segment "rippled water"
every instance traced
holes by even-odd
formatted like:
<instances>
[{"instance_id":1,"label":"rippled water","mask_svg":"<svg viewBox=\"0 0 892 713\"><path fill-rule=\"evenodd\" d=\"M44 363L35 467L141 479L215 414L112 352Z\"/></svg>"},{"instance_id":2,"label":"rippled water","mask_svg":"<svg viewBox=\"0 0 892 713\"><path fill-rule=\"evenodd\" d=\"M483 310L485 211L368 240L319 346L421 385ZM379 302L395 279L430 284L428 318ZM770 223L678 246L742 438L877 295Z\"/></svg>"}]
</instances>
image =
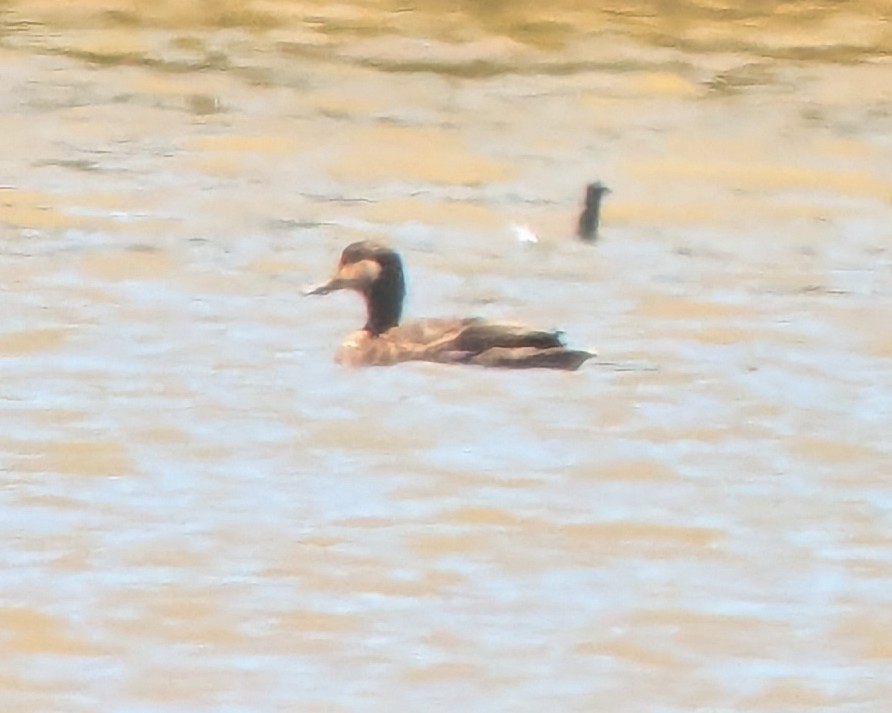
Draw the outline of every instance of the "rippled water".
<instances>
[{"instance_id":1,"label":"rippled water","mask_svg":"<svg viewBox=\"0 0 892 713\"><path fill-rule=\"evenodd\" d=\"M892 6L888 2L718 3L478 3L128 2L51 3L33 0L0 7L0 131L6 137L0 167L0 370L0 533L0 709L14 711L566 711L887 711L892 707L892 338L889 331L892 284ZM597 347L600 356L577 373L505 372L424 364L347 371L330 360L344 334L362 323L361 304L348 294L304 300L299 287L328 275L344 245L363 235L385 240L401 250L409 270L411 316L479 315L563 328L571 345ZM612 187L595 247L571 237L584 185L595 178ZM537 231L538 245L519 244L510 227L517 222Z\"/></svg>"}]
</instances>

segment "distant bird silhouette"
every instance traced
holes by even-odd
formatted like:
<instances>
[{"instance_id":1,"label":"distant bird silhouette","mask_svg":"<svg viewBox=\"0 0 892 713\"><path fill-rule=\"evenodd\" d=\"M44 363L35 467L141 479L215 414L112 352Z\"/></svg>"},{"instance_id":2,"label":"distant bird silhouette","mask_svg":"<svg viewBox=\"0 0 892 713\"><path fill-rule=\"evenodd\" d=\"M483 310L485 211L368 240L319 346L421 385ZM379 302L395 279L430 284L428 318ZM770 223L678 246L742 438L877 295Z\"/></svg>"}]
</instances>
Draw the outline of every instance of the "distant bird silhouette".
<instances>
[{"instance_id":1,"label":"distant bird silhouette","mask_svg":"<svg viewBox=\"0 0 892 713\"><path fill-rule=\"evenodd\" d=\"M611 191L599 181L587 185L584 208L578 219L577 236L585 242L592 242L596 240L599 226L601 201L604 195Z\"/></svg>"}]
</instances>

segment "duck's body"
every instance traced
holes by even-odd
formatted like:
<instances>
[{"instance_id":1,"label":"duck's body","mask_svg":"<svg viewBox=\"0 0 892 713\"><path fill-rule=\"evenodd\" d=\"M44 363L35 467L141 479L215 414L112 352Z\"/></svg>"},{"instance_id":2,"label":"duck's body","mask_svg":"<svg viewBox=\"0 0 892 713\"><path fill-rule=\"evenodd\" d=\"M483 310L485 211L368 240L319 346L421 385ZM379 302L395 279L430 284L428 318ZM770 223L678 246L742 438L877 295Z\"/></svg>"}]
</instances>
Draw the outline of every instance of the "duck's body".
<instances>
[{"instance_id":1,"label":"duck's body","mask_svg":"<svg viewBox=\"0 0 892 713\"><path fill-rule=\"evenodd\" d=\"M425 361L443 363L462 363L482 366L523 368L544 367L567 369L575 369L592 356L589 352L570 350L564 346L558 333L532 330L522 325L495 324L476 318L460 319L433 319L409 321L376 335L365 329L352 333L337 351L335 359L339 363L350 366L385 366L407 361Z\"/></svg>"},{"instance_id":2,"label":"duck's body","mask_svg":"<svg viewBox=\"0 0 892 713\"><path fill-rule=\"evenodd\" d=\"M348 337L336 353L336 362L351 366L386 366L408 361L473 364L483 366L515 368L533 368L538 367L574 370L594 355L586 351L567 349L558 332L536 330L520 325L494 323L477 318L416 320L400 324L405 285L401 259L397 253L384 246L367 241L350 244L343 252L334 277L325 284L310 290L307 294L324 294L341 289L354 289L366 299L368 315L366 325Z\"/></svg>"},{"instance_id":3,"label":"duck's body","mask_svg":"<svg viewBox=\"0 0 892 713\"><path fill-rule=\"evenodd\" d=\"M602 198L611 191L599 181L587 185L584 206L577 223L577 237L586 242L594 242L597 238L600 219L600 209Z\"/></svg>"}]
</instances>

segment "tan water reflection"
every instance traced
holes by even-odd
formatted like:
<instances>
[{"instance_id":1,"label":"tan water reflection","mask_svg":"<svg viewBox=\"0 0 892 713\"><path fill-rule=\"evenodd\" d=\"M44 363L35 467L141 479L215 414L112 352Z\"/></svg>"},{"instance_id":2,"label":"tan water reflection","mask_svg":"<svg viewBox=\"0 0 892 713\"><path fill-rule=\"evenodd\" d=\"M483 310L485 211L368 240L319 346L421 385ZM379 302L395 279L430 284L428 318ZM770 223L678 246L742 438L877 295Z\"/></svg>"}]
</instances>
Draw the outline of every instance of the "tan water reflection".
<instances>
[{"instance_id":1,"label":"tan water reflection","mask_svg":"<svg viewBox=\"0 0 892 713\"><path fill-rule=\"evenodd\" d=\"M887 711L892 701L889 636L892 386L889 228L892 209L892 4L880 3L504 3L124 2L55 3L7 2L0 13L0 130L6 138L0 170L0 357L4 384L0 412L0 532L5 543L0 584L0 709L13 711L446 711ZM597 347L602 359L575 374L505 373L424 364L364 371L340 370L330 359L341 336L361 322L361 305L348 294L310 303L298 295L358 235L385 239L402 251L409 269L412 315L475 314L563 327L574 344ZM612 187L596 247L571 238L584 184L595 178ZM529 224L542 238L537 246L516 243L510 224Z\"/></svg>"}]
</instances>

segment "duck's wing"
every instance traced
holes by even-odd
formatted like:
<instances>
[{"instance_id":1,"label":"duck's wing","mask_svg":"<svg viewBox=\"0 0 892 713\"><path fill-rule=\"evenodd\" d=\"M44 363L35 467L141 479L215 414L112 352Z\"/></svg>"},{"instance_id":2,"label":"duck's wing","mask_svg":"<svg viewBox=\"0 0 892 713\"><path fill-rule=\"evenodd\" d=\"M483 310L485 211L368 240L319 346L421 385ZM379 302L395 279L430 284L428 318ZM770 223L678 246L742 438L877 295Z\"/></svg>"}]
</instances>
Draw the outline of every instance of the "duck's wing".
<instances>
[{"instance_id":1,"label":"duck's wing","mask_svg":"<svg viewBox=\"0 0 892 713\"><path fill-rule=\"evenodd\" d=\"M436 349L453 342L468 326L480 321L475 319L435 319L411 320L389 330L386 334L387 339L395 343L414 346L420 349Z\"/></svg>"},{"instance_id":2,"label":"duck's wing","mask_svg":"<svg viewBox=\"0 0 892 713\"><path fill-rule=\"evenodd\" d=\"M495 347L469 357L465 362L481 366L518 369L531 368L544 368L568 370L576 370L588 359L593 358L595 354L581 350L574 350L563 347L556 347L543 349L532 347L509 348Z\"/></svg>"},{"instance_id":3,"label":"duck's wing","mask_svg":"<svg viewBox=\"0 0 892 713\"><path fill-rule=\"evenodd\" d=\"M432 361L452 363L467 363L482 366L508 368L545 368L575 370L595 354L586 351L569 349L565 346L562 334L557 331L536 330L524 325L486 322L480 319L467 319L454 322L448 330L441 332L441 337L427 345L421 358Z\"/></svg>"},{"instance_id":4,"label":"duck's wing","mask_svg":"<svg viewBox=\"0 0 892 713\"><path fill-rule=\"evenodd\" d=\"M561 333L557 331L536 330L524 325L486 322L482 320L468 320L455 337L456 349L473 353L480 353L495 348L515 349L526 348L544 349L561 348L565 346Z\"/></svg>"},{"instance_id":5,"label":"duck's wing","mask_svg":"<svg viewBox=\"0 0 892 713\"><path fill-rule=\"evenodd\" d=\"M564 343L560 332L535 330L521 324L495 323L477 318L465 318L463 319L431 319L410 321L388 331L385 336L390 341L400 344L434 352L443 350L477 354L492 348L518 348L529 347L541 349L563 347Z\"/></svg>"},{"instance_id":6,"label":"duck's wing","mask_svg":"<svg viewBox=\"0 0 892 713\"><path fill-rule=\"evenodd\" d=\"M443 363L460 363L503 368L550 368L574 370L595 354L586 351L567 349L560 332L536 330L524 325L489 322L478 318L462 319L436 319L411 321L390 330L380 338L382 348L394 351L392 357L378 363L415 360Z\"/></svg>"}]
</instances>

